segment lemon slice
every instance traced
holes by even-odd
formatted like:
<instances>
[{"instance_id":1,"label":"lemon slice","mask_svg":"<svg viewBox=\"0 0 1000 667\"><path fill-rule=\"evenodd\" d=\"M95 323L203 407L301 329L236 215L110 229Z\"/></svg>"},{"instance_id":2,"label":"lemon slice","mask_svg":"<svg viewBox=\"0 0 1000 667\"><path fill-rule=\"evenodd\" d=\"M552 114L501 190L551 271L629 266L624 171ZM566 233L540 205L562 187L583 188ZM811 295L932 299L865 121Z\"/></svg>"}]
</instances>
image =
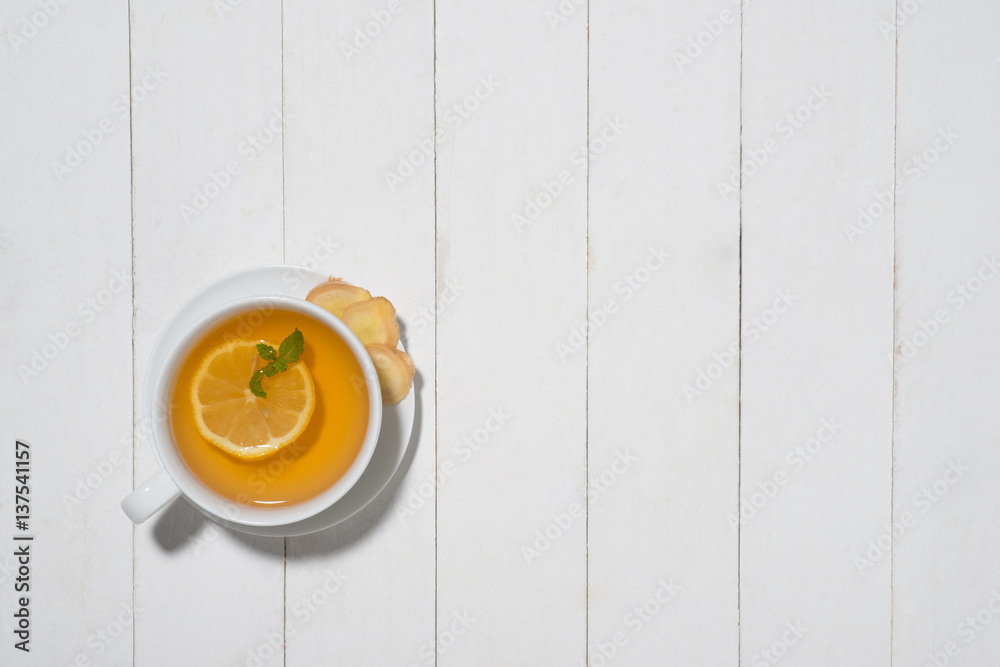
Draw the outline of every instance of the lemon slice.
<instances>
[{"instance_id":1,"label":"lemon slice","mask_svg":"<svg viewBox=\"0 0 1000 667\"><path fill-rule=\"evenodd\" d=\"M265 364L256 350L256 341L235 340L216 347L208 353L196 372L192 382L191 396L197 429L206 440L240 459L256 459L271 454L292 443L305 429L315 409L316 399L313 381L303 362L293 363L284 371L262 381L267 398L256 397L249 388L248 382L255 371Z\"/></svg>"}]
</instances>

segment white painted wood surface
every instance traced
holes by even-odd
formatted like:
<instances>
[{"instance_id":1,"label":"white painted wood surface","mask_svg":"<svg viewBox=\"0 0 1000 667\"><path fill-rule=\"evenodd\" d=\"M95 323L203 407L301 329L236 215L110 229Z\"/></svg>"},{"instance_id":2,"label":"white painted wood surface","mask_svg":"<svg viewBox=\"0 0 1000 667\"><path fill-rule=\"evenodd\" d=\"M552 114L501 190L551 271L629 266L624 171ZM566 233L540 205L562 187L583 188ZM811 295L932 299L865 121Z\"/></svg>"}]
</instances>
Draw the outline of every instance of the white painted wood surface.
<instances>
[{"instance_id":1,"label":"white painted wood surface","mask_svg":"<svg viewBox=\"0 0 1000 667\"><path fill-rule=\"evenodd\" d=\"M1000 656L995 484L997 264L998 12L994 2L610 2L477 3L388 0L346 5L312 0L99 4L13 1L0 9L0 441L0 665L841 665L981 665ZM137 410L149 349L166 319L194 290L238 268L282 261L344 276L394 300L417 371L417 429L401 471L375 503L339 527L301 538L256 538L220 529L180 502L134 530L117 503L157 467ZM14 647L15 534L32 534L30 654ZM14 440L32 445L31 528L14 526Z\"/></svg>"},{"instance_id":2,"label":"white painted wood surface","mask_svg":"<svg viewBox=\"0 0 1000 667\"><path fill-rule=\"evenodd\" d=\"M1000 573L992 556L1000 546L997 522L1000 493L993 474L998 464L996 403L1000 396L996 380L1000 361L991 341L1000 321L1000 284L996 280L1000 233L997 217L1000 195L994 184L1000 172L995 150L1000 134L995 119L1000 96L996 47L1000 33L997 5L977 0L955 7L927 4L899 29L896 242L897 255L896 402L893 522L897 536L892 553L893 601L893 651L900 664L995 665L1000 648L996 614L1000 611ZM882 560L872 572L885 572L889 564Z\"/></svg>"},{"instance_id":3,"label":"white painted wood surface","mask_svg":"<svg viewBox=\"0 0 1000 667\"><path fill-rule=\"evenodd\" d=\"M705 8L682 2L654 3L627 13L613 2L591 3L590 62L590 137L595 155L591 165L589 307L593 327L589 344L589 653L593 665L614 651L616 664L733 665L738 659L738 534L724 519L736 508L739 477L738 436L739 196L720 197L712 183L738 168L740 122L740 54L739 5L722 3L711 11L716 17L725 10L723 30L711 48L691 63L674 61L710 15ZM645 69L643 77L622 76L622 71ZM620 136L608 128L620 124Z\"/></svg>"},{"instance_id":4,"label":"white painted wood surface","mask_svg":"<svg viewBox=\"0 0 1000 667\"><path fill-rule=\"evenodd\" d=\"M583 318L586 306L586 174L570 161L587 136L586 16L579 16L553 33L534 7L524 4L483 6L449 1L437 2L437 119L445 136L438 152L438 288L451 282L465 290L438 318L438 463L441 474L449 463L455 469L440 485L437 500L437 621L440 665L517 664L530 659L541 664L577 664L584 656L586 629L586 539L583 494L586 464L586 362L583 352L564 362L555 350L571 325ZM444 632L462 633L446 651ZM572 183L555 184L561 172L571 173ZM539 212L525 210L528 199L538 202Z\"/></svg>"},{"instance_id":5,"label":"white painted wood surface","mask_svg":"<svg viewBox=\"0 0 1000 667\"><path fill-rule=\"evenodd\" d=\"M3 618L0 664L70 665L78 656L111 664L129 664L132 656L132 530L120 521L117 499L131 488L132 346L128 96L129 92L128 13L109 4L61 6L51 18L34 3L18 2L4 5L5 42L2 52L0 159L0 262L3 389L0 425L3 441L0 511L5 518L0 527L0 608ZM15 439L26 441L31 447L31 504L27 532L15 529ZM13 616L23 593L30 593L29 611L33 637L30 655L15 649ZM20 582L14 535L33 535L30 581ZM106 33L103 39L92 38L97 25ZM31 590L14 590L25 583Z\"/></svg>"},{"instance_id":6,"label":"white painted wood surface","mask_svg":"<svg viewBox=\"0 0 1000 667\"><path fill-rule=\"evenodd\" d=\"M165 78L144 104L136 104L133 115L133 165L136 388L142 388L146 360L162 324L186 297L216 277L247 265L282 262L283 254L281 137L272 121L281 129L280 2L247 4L220 16L207 5L192 4L167 13L154 3L132 4L132 77L134 86L150 68ZM134 532L134 603L144 611L135 619L135 664L245 664L283 624L284 540L233 534L208 521L183 502L179 501ZM135 483L139 483L160 468L147 442L135 447ZM177 596L181 581L192 596ZM195 596L206 604L191 604Z\"/></svg>"},{"instance_id":7,"label":"white painted wood surface","mask_svg":"<svg viewBox=\"0 0 1000 667\"><path fill-rule=\"evenodd\" d=\"M753 665L781 655L791 664L890 664L890 572L886 566L860 576L849 557L891 517L892 367L890 363L893 317L893 245L891 224L881 225L851 245L841 228L880 185L892 182L894 44L880 35L875 24L893 6L887 2L756 3L746 9L743 52L742 324L743 336L741 408L741 502L745 512L740 538L741 663Z\"/></svg>"},{"instance_id":8,"label":"white painted wood surface","mask_svg":"<svg viewBox=\"0 0 1000 667\"><path fill-rule=\"evenodd\" d=\"M388 296L397 308L404 342L418 369L416 433L397 476L377 501L337 528L287 541L285 609L286 627L286 664L314 664L318 659L331 664L410 665L425 644L433 645L435 597L435 541L433 500L435 411L434 317L426 312L435 303L434 162L418 151L424 162L403 184L390 190L384 175L421 140L433 155L434 109L433 86L433 12L431 2L414 2L404 5L353 5L312 0L289 0L284 4L286 141L285 182L285 259L289 264L312 266L365 286L374 294ZM340 45L373 20L372 10L387 26L362 49L347 56ZM404 510L410 498L420 499L413 513Z\"/></svg>"}]
</instances>

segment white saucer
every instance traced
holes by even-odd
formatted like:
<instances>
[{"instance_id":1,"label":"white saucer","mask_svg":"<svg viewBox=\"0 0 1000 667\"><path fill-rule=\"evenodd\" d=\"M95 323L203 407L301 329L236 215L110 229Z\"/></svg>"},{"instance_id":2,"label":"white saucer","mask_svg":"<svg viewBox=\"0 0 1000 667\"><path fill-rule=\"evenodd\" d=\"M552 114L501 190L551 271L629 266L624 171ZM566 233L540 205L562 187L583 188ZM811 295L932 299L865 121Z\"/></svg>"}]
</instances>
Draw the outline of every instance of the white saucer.
<instances>
[{"instance_id":1,"label":"white saucer","mask_svg":"<svg viewBox=\"0 0 1000 667\"><path fill-rule=\"evenodd\" d=\"M153 424L153 384L167 356L168 348L166 341L174 340L210 310L236 299L263 295L290 296L304 298L311 288L329 279L329 275L315 270L285 265L267 265L242 270L228 275L197 292L178 309L158 337L147 364L143 397L143 412L146 423ZM323 512L299 522L278 526L249 526L209 517L230 528L257 535L285 537L302 535L329 528L349 518L371 502L382 490L393 476L404 456L410 440L415 410L414 389L400 404L384 406L379 438L372 458L359 480L343 497Z\"/></svg>"}]
</instances>

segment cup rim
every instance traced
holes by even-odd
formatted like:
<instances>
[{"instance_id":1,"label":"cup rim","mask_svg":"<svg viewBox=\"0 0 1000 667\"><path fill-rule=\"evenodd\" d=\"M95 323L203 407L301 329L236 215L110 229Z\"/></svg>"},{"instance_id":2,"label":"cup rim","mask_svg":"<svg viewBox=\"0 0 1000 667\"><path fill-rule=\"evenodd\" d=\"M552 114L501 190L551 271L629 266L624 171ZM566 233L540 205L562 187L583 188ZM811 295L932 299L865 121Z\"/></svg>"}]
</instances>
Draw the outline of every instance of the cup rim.
<instances>
[{"instance_id":1,"label":"cup rim","mask_svg":"<svg viewBox=\"0 0 1000 667\"><path fill-rule=\"evenodd\" d=\"M153 419L152 446L159 462L178 486L183 494L195 507L212 516L232 523L253 526L278 526L297 522L315 515L332 506L354 486L371 460L380 431L382 412L381 392L373 362L358 338L341 320L319 306L300 298L275 295L262 295L235 299L219 306L204 314L179 337L172 342L152 386ZM360 450L349 468L336 482L321 493L301 503L278 509L260 509L242 505L215 492L198 479L182 459L173 440L166 408L173 380L186 352L214 325L230 315L269 306L296 311L312 317L327 326L345 342L361 366L369 397L369 411L367 428Z\"/></svg>"}]
</instances>

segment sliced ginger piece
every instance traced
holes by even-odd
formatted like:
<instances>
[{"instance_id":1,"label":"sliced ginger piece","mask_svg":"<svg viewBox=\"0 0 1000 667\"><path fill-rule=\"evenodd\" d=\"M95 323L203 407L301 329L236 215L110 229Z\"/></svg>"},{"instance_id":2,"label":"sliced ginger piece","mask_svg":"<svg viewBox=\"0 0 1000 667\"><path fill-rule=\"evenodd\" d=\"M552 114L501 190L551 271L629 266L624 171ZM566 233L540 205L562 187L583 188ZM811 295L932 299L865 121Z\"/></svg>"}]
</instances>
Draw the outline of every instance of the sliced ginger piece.
<instances>
[{"instance_id":1,"label":"sliced ginger piece","mask_svg":"<svg viewBox=\"0 0 1000 667\"><path fill-rule=\"evenodd\" d=\"M345 309L340 319L345 323L364 345L384 345L394 348L399 340L399 330L395 308L389 300L383 297L376 297L367 300L352 304Z\"/></svg>"},{"instance_id":2,"label":"sliced ginger piece","mask_svg":"<svg viewBox=\"0 0 1000 667\"><path fill-rule=\"evenodd\" d=\"M415 370L411 358L404 352L388 345L375 344L366 346L367 351L372 359L377 373L382 394L383 404L388 405L397 404L405 398L411 389Z\"/></svg>"},{"instance_id":3,"label":"sliced ginger piece","mask_svg":"<svg viewBox=\"0 0 1000 667\"><path fill-rule=\"evenodd\" d=\"M369 291L337 278L332 278L311 290L307 296L307 300L323 308L343 321L365 346L376 368L384 405L395 405L407 396L411 388L415 370L412 360L406 353L396 349L399 338L399 328L394 307L390 301L383 297L372 297Z\"/></svg>"},{"instance_id":4,"label":"sliced ginger piece","mask_svg":"<svg viewBox=\"0 0 1000 667\"><path fill-rule=\"evenodd\" d=\"M344 311L353 304L369 300L372 296L366 289L350 284L338 278L331 278L330 280L317 286L310 291L305 299L323 308L338 318L342 318Z\"/></svg>"}]
</instances>

